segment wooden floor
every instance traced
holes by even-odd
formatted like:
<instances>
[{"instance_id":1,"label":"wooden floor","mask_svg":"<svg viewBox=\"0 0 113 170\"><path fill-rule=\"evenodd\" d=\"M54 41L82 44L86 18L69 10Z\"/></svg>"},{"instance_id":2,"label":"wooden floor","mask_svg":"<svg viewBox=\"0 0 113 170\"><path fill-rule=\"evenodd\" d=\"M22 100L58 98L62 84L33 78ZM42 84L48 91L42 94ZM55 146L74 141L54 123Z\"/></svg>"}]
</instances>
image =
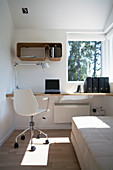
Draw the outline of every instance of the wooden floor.
<instances>
[{"instance_id":1,"label":"wooden floor","mask_svg":"<svg viewBox=\"0 0 113 170\"><path fill-rule=\"evenodd\" d=\"M47 166L22 166L21 163L22 160L27 147L29 142L30 137L30 133L28 131L26 134L26 139L23 141L20 140L22 139L18 139L19 147L20 148L15 149L14 146L14 141L15 137L22 131L14 131L14 132L2 146L1 148L0 146L0 170L36 170L34 169L41 170L80 170L80 167L75 153L73 147L71 143L52 143L49 147L48 163ZM69 137L70 140L70 136L71 130L46 130L45 132L47 133L49 137ZM34 135L35 137L37 136L36 131Z\"/></svg>"}]
</instances>

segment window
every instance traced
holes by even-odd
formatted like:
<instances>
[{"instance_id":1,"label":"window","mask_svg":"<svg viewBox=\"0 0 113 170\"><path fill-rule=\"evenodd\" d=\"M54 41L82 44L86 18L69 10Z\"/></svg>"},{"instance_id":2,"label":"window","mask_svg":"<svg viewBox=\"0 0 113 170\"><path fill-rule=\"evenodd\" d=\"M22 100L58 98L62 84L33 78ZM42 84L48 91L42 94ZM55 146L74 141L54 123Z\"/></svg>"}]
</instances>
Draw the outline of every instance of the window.
<instances>
[{"instance_id":1,"label":"window","mask_svg":"<svg viewBox=\"0 0 113 170\"><path fill-rule=\"evenodd\" d=\"M84 81L84 79L88 76L92 77L93 76L101 76L101 48L102 44L101 41L68 41L68 81Z\"/></svg>"}]
</instances>

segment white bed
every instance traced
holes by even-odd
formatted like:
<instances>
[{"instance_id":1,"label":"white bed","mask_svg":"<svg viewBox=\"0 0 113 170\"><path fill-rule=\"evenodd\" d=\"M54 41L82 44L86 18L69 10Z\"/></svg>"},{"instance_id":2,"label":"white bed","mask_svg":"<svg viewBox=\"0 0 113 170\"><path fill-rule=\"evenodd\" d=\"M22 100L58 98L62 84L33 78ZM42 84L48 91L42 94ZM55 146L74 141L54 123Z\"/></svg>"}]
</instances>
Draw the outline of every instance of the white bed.
<instances>
[{"instance_id":1,"label":"white bed","mask_svg":"<svg viewBox=\"0 0 113 170\"><path fill-rule=\"evenodd\" d=\"M72 125L71 140L78 158L80 165L82 170L113 170L113 116L103 116L98 117L94 116L85 116L83 117L73 117L72 120Z\"/></svg>"}]
</instances>

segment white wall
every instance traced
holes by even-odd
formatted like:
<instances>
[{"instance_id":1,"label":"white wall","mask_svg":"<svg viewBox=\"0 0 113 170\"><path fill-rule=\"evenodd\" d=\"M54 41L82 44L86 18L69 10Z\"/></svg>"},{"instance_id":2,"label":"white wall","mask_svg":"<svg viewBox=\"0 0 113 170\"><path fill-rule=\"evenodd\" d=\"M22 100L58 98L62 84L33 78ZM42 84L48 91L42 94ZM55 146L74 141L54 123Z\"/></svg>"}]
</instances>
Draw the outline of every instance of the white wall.
<instances>
[{"instance_id":1,"label":"white wall","mask_svg":"<svg viewBox=\"0 0 113 170\"><path fill-rule=\"evenodd\" d=\"M107 111L107 115L109 116L113 116L113 96L106 96L104 99L104 107L105 107Z\"/></svg>"},{"instance_id":2,"label":"white wall","mask_svg":"<svg viewBox=\"0 0 113 170\"><path fill-rule=\"evenodd\" d=\"M13 129L13 120L12 109L11 100L7 99L6 98L6 93L11 92L12 92L12 73L13 75L12 68L11 58L12 54L12 42L13 32L14 30L12 21L10 13L7 2L6 0L0 0L0 146L12 131Z\"/></svg>"},{"instance_id":3,"label":"white wall","mask_svg":"<svg viewBox=\"0 0 113 170\"><path fill-rule=\"evenodd\" d=\"M67 57L66 50L67 52L66 45L67 47L66 40L67 36L66 35L66 30L39 30L31 29L33 30L23 29L16 29L15 32L14 40L15 44L15 56L14 61L16 62L20 62L22 63L23 61L21 61L16 57L16 46L17 42L58 42L62 43L62 57L61 61L55 62L57 61L51 61L48 59L45 61L50 65L49 69L42 70L41 66L17 66L18 78L19 84L18 82L19 88L30 88L35 92L44 92L44 82L45 78L60 78L61 82L61 91L64 92L72 92L76 91L76 88L78 83L68 83L66 79L67 60L66 57ZM60 98L63 98L61 97L55 96L51 96L50 99L49 107L50 111L37 116L35 119L36 125L37 125L41 128L67 128L71 128L71 124L55 124L54 121L54 116L53 107L55 102L59 102ZM87 102L91 104L91 113L93 106L97 107L101 106L104 107L104 97L97 97L89 96L91 97L85 96L87 97L78 96L74 96L73 99L74 102L84 103ZM24 118L20 116L18 116L15 112L14 117L14 127L17 129L21 129L27 127L29 119L30 118ZM41 101L42 97L36 97L39 102L41 107L44 108L44 107ZM46 120L42 120L42 116L46 116ZM25 61L23 62L25 63L29 63ZM65 100L65 96L63 99ZM69 98L68 96L68 100L70 100ZM32 63L34 62L29 62Z\"/></svg>"},{"instance_id":4,"label":"white wall","mask_svg":"<svg viewBox=\"0 0 113 170\"><path fill-rule=\"evenodd\" d=\"M104 31L107 31L111 29L112 26L113 28L113 6L109 16L105 25Z\"/></svg>"},{"instance_id":5,"label":"white wall","mask_svg":"<svg viewBox=\"0 0 113 170\"><path fill-rule=\"evenodd\" d=\"M66 56L67 58L66 50L67 52L66 45L67 47L66 40L67 36L66 35L66 31L64 30L43 30L39 30L31 29L33 30L21 29L16 29L15 34L15 56L16 56L16 46L17 42L58 42L62 43L62 57L61 61L50 61L48 58L46 61L50 66L50 68L49 69L41 70L43 69L39 66L19 66L17 67L19 86L21 88L25 88L29 87L32 88L33 91L38 92L44 92L44 80L47 78L60 78L61 82L61 91L63 92L67 92L69 89L71 92L76 91L76 87L77 83L67 83L66 76ZM21 62L17 57L15 57L15 61L17 62Z\"/></svg>"},{"instance_id":6,"label":"white wall","mask_svg":"<svg viewBox=\"0 0 113 170\"><path fill-rule=\"evenodd\" d=\"M72 85L67 83L66 80L66 31L62 30L37 30L31 29L33 30L21 29L16 29L15 32L14 40L15 44L15 57L16 55L16 46L17 42L58 42L62 43L62 57L61 61L51 61L47 58L46 63L47 61L51 68L42 70L41 66L17 66L18 78L18 82L19 88L30 88L35 92L44 92L45 85L44 83L46 78L59 78L61 81L61 92L65 92L73 86L72 91L75 91L76 86L74 82ZM49 107L50 111L46 113L40 115L39 114L37 118L35 118L36 124L37 125L41 128L71 128L70 124L54 124L54 114L53 109L54 103L59 101L59 97L55 96L51 96L53 97L50 97ZM28 122L29 118L25 118L21 117L16 114L15 113L14 119L15 117L15 128L18 129L25 128L28 124ZM44 107L41 101L42 97L37 97L42 108ZM14 58L15 62L19 62L23 63L17 57ZM42 115L45 115L47 119L46 120L42 120ZM27 62L23 61L25 62L24 63L29 63ZM34 62L29 62L32 63Z\"/></svg>"},{"instance_id":7,"label":"white wall","mask_svg":"<svg viewBox=\"0 0 113 170\"><path fill-rule=\"evenodd\" d=\"M49 111L47 112L42 113L34 117L35 124L36 128L37 126L42 129L69 129L71 128L71 124L69 123L54 123L54 103L58 103L62 101L62 102L67 103L65 102L78 103L89 103L91 107L91 115L94 115L93 111L92 113L92 108L100 109L98 108L102 107L105 111L105 113L107 113L106 109L104 105L104 97L102 96L89 96L91 97L85 96L65 96L51 95L53 96L49 96ZM24 129L28 127L29 125L30 118L29 117L25 117L21 116L16 113L14 115L14 125L15 129ZM45 102L41 99L45 96L38 96L36 97L39 103L40 108L46 108L46 102ZM47 119L42 119L42 117L44 117ZM98 113L99 115L99 111L98 109ZM61 113L58 114L62 114L62 111Z\"/></svg>"},{"instance_id":8,"label":"white wall","mask_svg":"<svg viewBox=\"0 0 113 170\"><path fill-rule=\"evenodd\" d=\"M19 88L30 88L35 92L44 92L44 82L45 78L60 78L61 82L61 90L62 92L66 92L70 91L71 92L76 91L76 89L77 83L68 83L66 80L66 69L67 63L66 56L67 58L66 50L67 52L66 45L67 47L66 40L66 30L42 30L30 29L32 30L26 29L16 29L14 33L15 56L15 57L12 56L13 62L14 65L14 62L23 62L16 57L16 48L17 42L61 42L62 44L62 60L57 62L48 60L47 58L46 62L48 62L51 68L42 70L41 66L17 66L18 78L18 82ZM54 103L59 101L59 97L53 96L51 97L50 98L50 102L49 107L50 111L46 113L44 113L35 118L36 123L36 127L37 125L41 128L71 128L70 124L55 124L54 121L54 114L53 109ZM22 129L28 126L29 124L28 125L29 118L23 117L20 116L15 113L14 114L14 128L18 129ZM104 106L104 97L94 97L92 96L87 99L89 100L84 100L84 102L89 102L91 105L91 112L93 115L92 111L92 108L96 107L97 108L101 106L105 109L106 113L108 112ZM40 105L42 108L44 107L41 101L42 97L37 97L37 100L39 100ZM42 116L46 116L46 120L42 120ZM78 98L79 97L75 97L75 103ZM14 90L15 86L13 83L13 88ZM80 99L79 102L82 102L82 99ZM28 62L23 61L25 62L23 63L28 63ZM29 63L33 63L34 62L29 62ZM13 81L14 83L14 78ZM13 106L12 109L13 111Z\"/></svg>"},{"instance_id":9,"label":"white wall","mask_svg":"<svg viewBox=\"0 0 113 170\"><path fill-rule=\"evenodd\" d=\"M42 70L40 66L29 66L25 67L21 66L18 67L18 76L19 84L18 84L20 88L31 88L35 92L44 92L44 78L61 78L61 91L64 92L68 92L68 91L72 92L76 90L77 83L67 83L66 78L66 67L67 63L66 56L67 56L66 51L66 30L38 30L18 29L14 30L13 24L8 6L6 0L0 0L0 62L0 118L0 146L8 136L13 130L13 128L20 129L25 128L28 124L28 118L24 118L14 113L12 102L11 98L5 98L6 93L12 93L15 87L14 80L14 75L13 68L14 62L22 62L16 56L16 43L19 42L62 42L62 60L57 62L50 61L46 59L50 66L50 69ZM38 115L40 116L35 119L38 126L42 128L71 128L70 124L54 124L54 120L53 109L54 102L59 102L59 96L50 97L50 103L49 107L50 111L45 114ZM104 97L95 97L91 96L86 100L91 104L91 108L95 107L103 106L106 111L107 115L112 115L112 106L111 97L108 97L110 102L108 105L107 100L108 98ZM41 101L42 97L37 98L39 101L41 107L44 107ZM47 120L42 120L42 116L46 116ZM110 26L111 18L108 24L105 24ZM79 98L76 96L75 101ZM82 102L81 98L78 102ZM14 37L14 42L11 41ZM14 46L15 48L13 52ZM112 17L112 12L111 15Z\"/></svg>"}]
</instances>

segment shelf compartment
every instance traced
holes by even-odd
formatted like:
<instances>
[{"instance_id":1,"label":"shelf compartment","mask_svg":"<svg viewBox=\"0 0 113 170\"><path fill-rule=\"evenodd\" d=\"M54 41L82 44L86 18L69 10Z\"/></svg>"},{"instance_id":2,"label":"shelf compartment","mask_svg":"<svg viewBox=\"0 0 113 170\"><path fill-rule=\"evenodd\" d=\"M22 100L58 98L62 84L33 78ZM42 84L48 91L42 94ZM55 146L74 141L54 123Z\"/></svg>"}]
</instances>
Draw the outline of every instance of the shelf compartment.
<instances>
[{"instance_id":1,"label":"shelf compartment","mask_svg":"<svg viewBox=\"0 0 113 170\"><path fill-rule=\"evenodd\" d=\"M60 61L62 57L62 44L60 43L56 43L49 46L49 60L54 61Z\"/></svg>"},{"instance_id":2,"label":"shelf compartment","mask_svg":"<svg viewBox=\"0 0 113 170\"><path fill-rule=\"evenodd\" d=\"M47 56L48 57L50 61L60 61L62 57L62 44L60 43L17 43L17 56L20 60L25 61L42 61L46 60ZM53 46L53 48L56 47L56 56L53 58L50 57L50 50Z\"/></svg>"}]
</instances>

